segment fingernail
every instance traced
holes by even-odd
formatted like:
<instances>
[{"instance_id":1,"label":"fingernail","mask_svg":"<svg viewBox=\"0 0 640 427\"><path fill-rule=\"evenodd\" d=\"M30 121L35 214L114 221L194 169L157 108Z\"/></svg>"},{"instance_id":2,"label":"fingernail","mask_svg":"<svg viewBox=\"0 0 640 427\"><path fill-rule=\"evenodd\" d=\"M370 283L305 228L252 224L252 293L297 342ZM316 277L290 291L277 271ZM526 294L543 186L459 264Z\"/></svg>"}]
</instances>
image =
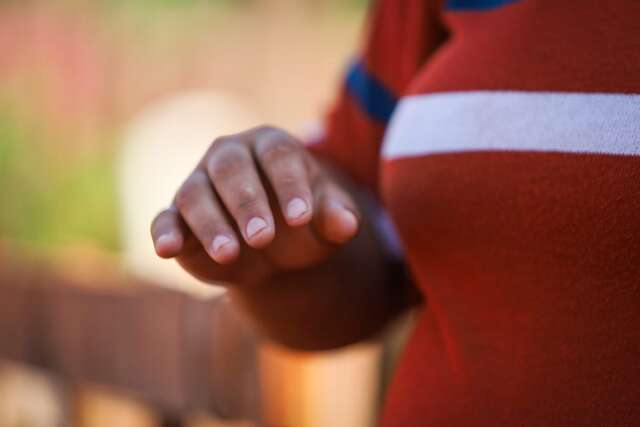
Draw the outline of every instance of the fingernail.
<instances>
[{"instance_id":1,"label":"fingernail","mask_svg":"<svg viewBox=\"0 0 640 427\"><path fill-rule=\"evenodd\" d=\"M342 209L341 210L341 215L343 223L343 224L347 229L356 230L358 226L358 220L356 216L350 211L344 208Z\"/></svg>"},{"instance_id":2,"label":"fingernail","mask_svg":"<svg viewBox=\"0 0 640 427\"><path fill-rule=\"evenodd\" d=\"M214 238L211 247L214 253L218 252L222 247L230 243L231 243L231 239L228 237L224 235L219 235Z\"/></svg>"},{"instance_id":3,"label":"fingernail","mask_svg":"<svg viewBox=\"0 0 640 427\"><path fill-rule=\"evenodd\" d=\"M289 203L287 207L287 217L290 219L296 219L304 215L308 210L308 205L303 199L299 198L293 198Z\"/></svg>"},{"instance_id":4,"label":"fingernail","mask_svg":"<svg viewBox=\"0 0 640 427\"><path fill-rule=\"evenodd\" d=\"M156 246L157 248L161 248L173 244L175 240L173 233L168 233L161 235L156 241Z\"/></svg>"},{"instance_id":5,"label":"fingernail","mask_svg":"<svg viewBox=\"0 0 640 427\"><path fill-rule=\"evenodd\" d=\"M158 255L163 257L168 256L178 249L179 244L179 237L173 232L169 232L159 236L155 242L155 250Z\"/></svg>"},{"instance_id":6,"label":"fingernail","mask_svg":"<svg viewBox=\"0 0 640 427\"><path fill-rule=\"evenodd\" d=\"M262 231L267 228L267 224L265 220L259 217L253 217L248 223L246 229L247 238L251 238Z\"/></svg>"}]
</instances>

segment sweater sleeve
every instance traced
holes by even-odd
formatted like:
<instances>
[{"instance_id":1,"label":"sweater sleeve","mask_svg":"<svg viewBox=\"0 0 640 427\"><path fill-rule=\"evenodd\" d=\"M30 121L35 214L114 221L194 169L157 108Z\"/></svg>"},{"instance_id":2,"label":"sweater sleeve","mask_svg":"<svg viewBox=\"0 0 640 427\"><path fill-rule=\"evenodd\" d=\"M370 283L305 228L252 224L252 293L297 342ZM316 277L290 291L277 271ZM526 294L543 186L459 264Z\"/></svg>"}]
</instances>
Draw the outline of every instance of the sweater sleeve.
<instances>
[{"instance_id":1,"label":"sweater sleeve","mask_svg":"<svg viewBox=\"0 0 640 427\"><path fill-rule=\"evenodd\" d=\"M373 193L377 195L379 154L386 127L392 115L398 100L426 60L446 39L447 34L440 20L440 0L377 0L372 6L368 19L364 39L359 52L349 67L337 97L323 123L323 131L314 141L310 141L310 149L319 156L326 159Z\"/></svg>"}]
</instances>

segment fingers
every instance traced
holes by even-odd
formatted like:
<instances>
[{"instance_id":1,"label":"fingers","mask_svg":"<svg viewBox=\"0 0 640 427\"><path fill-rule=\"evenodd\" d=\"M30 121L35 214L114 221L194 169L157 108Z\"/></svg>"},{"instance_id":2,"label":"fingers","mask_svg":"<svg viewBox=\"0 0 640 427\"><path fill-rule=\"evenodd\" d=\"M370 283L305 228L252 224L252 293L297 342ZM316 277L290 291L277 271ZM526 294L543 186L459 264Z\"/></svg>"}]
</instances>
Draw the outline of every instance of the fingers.
<instances>
[{"instance_id":1,"label":"fingers","mask_svg":"<svg viewBox=\"0 0 640 427\"><path fill-rule=\"evenodd\" d=\"M341 244L345 243L351 239L357 234L360 224L360 213L355 203L349 194L332 182L325 180L319 184L316 193L317 214L314 218L314 227L319 237L331 243L337 244Z\"/></svg>"},{"instance_id":2,"label":"fingers","mask_svg":"<svg viewBox=\"0 0 640 427\"><path fill-rule=\"evenodd\" d=\"M254 150L257 160L268 179L276 195L284 218L290 226L301 226L309 223L313 215L313 199L309 174L309 165L303 148L296 140L283 131L272 128L265 128L256 135Z\"/></svg>"},{"instance_id":3,"label":"fingers","mask_svg":"<svg viewBox=\"0 0 640 427\"><path fill-rule=\"evenodd\" d=\"M185 241L194 242L194 236L210 258L221 264L229 264L239 258L242 240L255 249L265 248L275 237L275 219L270 205L269 194L274 194L286 223L294 228L313 222L308 231L315 234L321 240L336 244L346 243L357 233L360 223L360 214L351 196L318 167L298 142L284 131L268 127L262 127L240 134L220 139L214 143L195 171L184 183L174 199L174 206L158 215L151 226L156 253L165 258L175 257L187 250Z\"/></svg>"},{"instance_id":4,"label":"fingers","mask_svg":"<svg viewBox=\"0 0 640 427\"><path fill-rule=\"evenodd\" d=\"M239 136L226 138L214 143L208 160L206 164L206 169L216 191L230 215L235 221L247 244L255 248L262 248L268 245L273 239L275 235L274 219L270 207L266 191L261 182L252 154L247 146L237 139L243 136Z\"/></svg>"},{"instance_id":5,"label":"fingers","mask_svg":"<svg viewBox=\"0 0 640 427\"><path fill-rule=\"evenodd\" d=\"M174 202L182 217L202 246L213 260L221 264L226 264L235 260L239 256L240 246L235 232L228 222L223 209L220 205L212 188L208 177L204 171L197 169L185 182L176 195Z\"/></svg>"},{"instance_id":6,"label":"fingers","mask_svg":"<svg viewBox=\"0 0 640 427\"><path fill-rule=\"evenodd\" d=\"M175 208L170 208L158 214L152 223L151 228L151 233L156 253L163 258L171 258L177 256L182 249L184 243L186 231L178 212Z\"/></svg>"}]
</instances>

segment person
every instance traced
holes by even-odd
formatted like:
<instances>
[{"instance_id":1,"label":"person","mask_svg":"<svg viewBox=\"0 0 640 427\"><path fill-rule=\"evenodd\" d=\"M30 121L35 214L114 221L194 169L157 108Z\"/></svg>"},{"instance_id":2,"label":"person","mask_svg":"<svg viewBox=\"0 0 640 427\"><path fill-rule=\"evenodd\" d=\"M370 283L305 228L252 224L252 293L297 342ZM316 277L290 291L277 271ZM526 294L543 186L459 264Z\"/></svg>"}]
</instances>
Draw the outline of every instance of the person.
<instances>
[{"instance_id":1,"label":"person","mask_svg":"<svg viewBox=\"0 0 640 427\"><path fill-rule=\"evenodd\" d=\"M374 5L363 50L351 68L319 141L306 146L284 131L267 125L216 140L178 191L171 207L157 216L151 230L159 256L176 259L191 274L207 282L226 283L234 303L250 314L257 328L269 338L294 348L313 350L335 348L373 336L397 314L420 304L420 315L389 390L382 418L382 426L568 426L639 425L640 417L640 156L640 69L640 3L631 1L473 0L378 0ZM400 238L402 250L389 244L384 212L371 206L370 198L388 211Z\"/></svg>"}]
</instances>

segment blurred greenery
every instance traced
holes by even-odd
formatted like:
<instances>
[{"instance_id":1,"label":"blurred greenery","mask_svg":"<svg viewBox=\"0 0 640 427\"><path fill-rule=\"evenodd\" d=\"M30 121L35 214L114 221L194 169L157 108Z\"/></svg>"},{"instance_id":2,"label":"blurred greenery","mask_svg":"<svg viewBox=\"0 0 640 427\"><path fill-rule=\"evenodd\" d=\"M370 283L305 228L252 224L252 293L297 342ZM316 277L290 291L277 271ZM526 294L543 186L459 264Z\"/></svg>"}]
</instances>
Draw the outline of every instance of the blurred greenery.
<instances>
[{"instance_id":1,"label":"blurred greenery","mask_svg":"<svg viewBox=\"0 0 640 427\"><path fill-rule=\"evenodd\" d=\"M30 131L5 109L0 111L0 207L0 235L45 249L53 246L89 241L107 250L116 250L119 246L118 237L116 191L112 167L113 163L113 153L107 151L93 154L87 158L75 159L64 166L63 170L53 170L50 155L36 142L41 140L35 131Z\"/></svg>"}]
</instances>

